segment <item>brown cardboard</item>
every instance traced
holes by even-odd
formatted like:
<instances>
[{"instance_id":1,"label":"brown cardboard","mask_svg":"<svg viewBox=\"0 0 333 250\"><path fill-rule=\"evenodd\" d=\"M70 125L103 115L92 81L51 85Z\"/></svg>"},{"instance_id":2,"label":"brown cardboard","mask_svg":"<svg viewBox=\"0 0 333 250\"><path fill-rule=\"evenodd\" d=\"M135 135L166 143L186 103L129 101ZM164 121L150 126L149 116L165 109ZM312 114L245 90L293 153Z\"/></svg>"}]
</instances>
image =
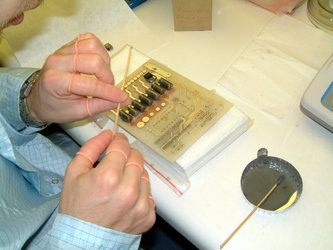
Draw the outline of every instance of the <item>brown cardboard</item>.
<instances>
[{"instance_id":1,"label":"brown cardboard","mask_svg":"<svg viewBox=\"0 0 333 250\"><path fill-rule=\"evenodd\" d=\"M212 0L173 0L174 27L174 31L193 31L208 30L212 30Z\"/></svg>"}]
</instances>

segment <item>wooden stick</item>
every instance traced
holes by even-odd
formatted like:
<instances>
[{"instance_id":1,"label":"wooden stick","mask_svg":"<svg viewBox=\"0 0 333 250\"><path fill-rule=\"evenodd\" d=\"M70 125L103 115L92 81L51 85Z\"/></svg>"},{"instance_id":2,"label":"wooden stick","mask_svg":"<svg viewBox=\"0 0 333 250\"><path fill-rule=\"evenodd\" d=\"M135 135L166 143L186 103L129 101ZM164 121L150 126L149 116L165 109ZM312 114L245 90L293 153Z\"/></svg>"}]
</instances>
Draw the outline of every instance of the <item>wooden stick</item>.
<instances>
[{"instance_id":1,"label":"wooden stick","mask_svg":"<svg viewBox=\"0 0 333 250\"><path fill-rule=\"evenodd\" d=\"M262 199L258 204L252 211L241 223L229 236L220 246L220 249L222 249L229 241L237 232L245 223L254 213L261 205L269 196L277 187L284 179L285 178L284 176L280 176L277 182L272 187L269 191Z\"/></svg>"},{"instance_id":2,"label":"wooden stick","mask_svg":"<svg viewBox=\"0 0 333 250\"><path fill-rule=\"evenodd\" d=\"M130 59L132 50L132 46L130 46L129 49L128 57L127 59L124 75L122 83L121 90L125 89L124 88L127 76L127 74L129 66ZM119 117L120 107L120 103L118 103L116 115L114 123L113 132L114 135L116 133L117 125Z\"/></svg>"}]
</instances>

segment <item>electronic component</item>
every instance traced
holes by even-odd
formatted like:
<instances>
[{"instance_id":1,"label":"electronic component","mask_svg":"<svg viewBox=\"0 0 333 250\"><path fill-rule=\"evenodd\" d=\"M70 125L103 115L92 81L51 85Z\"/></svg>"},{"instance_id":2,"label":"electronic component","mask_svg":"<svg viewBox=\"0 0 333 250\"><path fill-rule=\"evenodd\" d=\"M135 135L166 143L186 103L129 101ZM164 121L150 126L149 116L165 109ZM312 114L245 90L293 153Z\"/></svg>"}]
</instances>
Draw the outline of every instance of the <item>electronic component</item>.
<instances>
[{"instance_id":1,"label":"electronic component","mask_svg":"<svg viewBox=\"0 0 333 250\"><path fill-rule=\"evenodd\" d=\"M107 44L104 44L105 49L110 52L111 51L113 50L113 46L109 43L105 43Z\"/></svg>"},{"instance_id":2,"label":"electronic component","mask_svg":"<svg viewBox=\"0 0 333 250\"><path fill-rule=\"evenodd\" d=\"M152 89L147 89L146 92L149 98L154 99L152 100L156 100L160 99L160 94L156 92Z\"/></svg>"},{"instance_id":3,"label":"electronic component","mask_svg":"<svg viewBox=\"0 0 333 250\"><path fill-rule=\"evenodd\" d=\"M126 109L126 111L122 110L120 110L119 115L121 119L125 122L130 122L134 119L133 118L129 113Z\"/></svg>"},{"instance_id":4,"label":"electronic component","mask_svg":"<svg viewBox=\"0 0 333 250\"><path fill-rule=\"evenodd\" d=\"M155 91L160 94L164 94L165 93L165 89L161 87L161 86L154 83L154 84L151 85L151 88Z\"/></svg>"},{"instance_id":5,"label":"electronic component","mask_svg":"<svg viewBox=\"0 0 333 250\"><path fill-rule=\"evenodd\" d=\"M141 112L143 112L145 110L145 106L140 103L140 102L136 100L132 100L132 105L134 108L135 109Z\"/></svg>"},{"instance_id":6,"label":"electronic component","mask_svg":"<svg viewBox=\"0 0 333 250\"><path fill-rule=\"evenodd\" d=\"M155 61L151 59L128 76L124 88L126 92L132 100L132 104L127 107L122 108L120 115L121 119L118 124L129 133L169 161L174 162L218 120L228 111L232 104L227 101L213 92L206 89ZM111 110L105 113L112 119L115 119L115 110Z\"/></svg>"},{"instance_id":7,"label":"electronic component","mask_svg":"<svg viewBox=\"0 0 333 250\"><path fill-rule=\"evenodd\" d=\"M127 109L129 113L130 114L135 117L135 116L139 115L140 112L138 110L134 109L135 108L131 105L132 106L128 106Z\"/></svg>"},{"instance_id":8,"label":"electronic component","mask_svg":"<svg viewBox=\"0 0 333 250\"><path fill-rule=\"evenodd\" d=\"M147 72L144 76L144 77L146 80L147 81L151 83L155 81L157 79L156 76L155 76L149 72Z\"/></svg>"},{"instance_id":9,"label":"electronic component","mask_svg":"<svg viewBox=\"0 0 333 250\"><path fill-rule=\"evenodd\" d=\"M144 94L140 94L139 97L139 99L143 105L147 106L151 106L153 104L153 100L149 98L149 97Z\"/></svg>"},{"instance_id":10,"label":"electronic component","mask_svg":"<svg viewBox=\"0 0 333 250\"><path fill-rule=\"evenodd\" d=\"M169 90L173 87L172 83L167 80L163 78L160 78L159 81L158 81L161 87L167 90Z\"/></svg>"}]
</instances>

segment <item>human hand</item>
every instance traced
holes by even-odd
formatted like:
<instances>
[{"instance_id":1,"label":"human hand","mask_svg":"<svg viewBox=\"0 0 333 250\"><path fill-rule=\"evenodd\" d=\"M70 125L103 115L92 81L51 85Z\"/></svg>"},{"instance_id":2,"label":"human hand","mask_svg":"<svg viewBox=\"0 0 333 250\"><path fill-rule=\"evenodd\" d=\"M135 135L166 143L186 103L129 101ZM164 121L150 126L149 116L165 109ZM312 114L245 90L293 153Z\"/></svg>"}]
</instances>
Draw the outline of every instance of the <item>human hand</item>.
<instances>
[{"instance_id":1,"label":"human hand","mask_svg":"<svg viewBox=\"0 0 333 250\"><path fill-rule=\"evenodd\" d=\"M48 57L42 69L39 77L27 99L28 108L35 121L42 123L50 123L55 122L59 123L75 121L88 117L89 111L93 114L99 113L110 109L116 107L120 102L121 106L130 104L130 100L128 96L125 92L114 86L114 80L113 75L110 69L110 58L101 41L89 32L81 35L76 39L63 46L53 54ZM87 102L87 96L94 97Z\"/></svg>"},{"instance_id":2,"label":"human hand","mask_svg":"<svg viewBox=\"0 0 333 250\"><path fill-rule=\"evenodd\" d=\"M85 143L76 156L70 163L67 168L64 181L62 194L60 199L59 212L65 214L105 227L115 230L131 234L140 234L150 229L154 223L156 218L155 209L155 200L150 194L150 183L148 173L143 167L143 158L140 152L130 147L128 140L124 135L118 133L113 136L111 131L107 130ZM107 153L105 156L95 168L93 166L105 149Z\"/></svg>"}]
</instances>

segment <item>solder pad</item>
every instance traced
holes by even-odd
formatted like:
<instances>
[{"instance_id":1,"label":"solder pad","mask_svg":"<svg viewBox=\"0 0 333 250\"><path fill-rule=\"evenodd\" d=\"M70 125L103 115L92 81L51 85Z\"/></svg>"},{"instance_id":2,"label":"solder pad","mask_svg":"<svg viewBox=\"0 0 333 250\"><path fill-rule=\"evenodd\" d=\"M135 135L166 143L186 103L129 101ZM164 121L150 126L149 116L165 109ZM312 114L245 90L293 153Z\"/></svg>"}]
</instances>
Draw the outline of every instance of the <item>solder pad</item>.
<instances>
[{"instance_id":1,"label":"solder pad","mask_svg":"<svg viewBox=\"0 0 333 250\"><path fill-rule=\"evenodd\" d=\"M127 77L124 87L124 89L132 100L132 104L126 107L122 108L118 125L159 154L171 162L175 161L194 143L219 119L229 110L232 104L215 93L204 88L154 60L150 59ZM115 119L116 110L111 110L105 113L113 120ZM121 82L117 86L121 87Z\"/></svg>"}]
</instances>

